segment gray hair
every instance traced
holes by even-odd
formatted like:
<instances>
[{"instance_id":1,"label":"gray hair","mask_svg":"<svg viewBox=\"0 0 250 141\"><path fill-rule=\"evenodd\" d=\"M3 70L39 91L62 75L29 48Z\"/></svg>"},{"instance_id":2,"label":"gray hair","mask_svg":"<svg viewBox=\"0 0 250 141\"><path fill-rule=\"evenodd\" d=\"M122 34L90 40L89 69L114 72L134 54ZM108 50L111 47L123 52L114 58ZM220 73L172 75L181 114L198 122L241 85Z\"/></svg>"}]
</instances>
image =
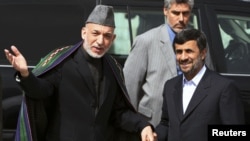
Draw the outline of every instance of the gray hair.
<instances>
[{"instance_id":1,"label":"gray hair","mask_svg":"<svg viewBox=\"0 0 250 141\"><path fill-rule=\"evenodd\" d=\"M164 0L164 7L169 8L171 7L171 4L175 3L180 4L181 3L185 3L189 5L190 7L190 9L192 9L194 4L194 0Z\"/></svg>"}]
</instances>

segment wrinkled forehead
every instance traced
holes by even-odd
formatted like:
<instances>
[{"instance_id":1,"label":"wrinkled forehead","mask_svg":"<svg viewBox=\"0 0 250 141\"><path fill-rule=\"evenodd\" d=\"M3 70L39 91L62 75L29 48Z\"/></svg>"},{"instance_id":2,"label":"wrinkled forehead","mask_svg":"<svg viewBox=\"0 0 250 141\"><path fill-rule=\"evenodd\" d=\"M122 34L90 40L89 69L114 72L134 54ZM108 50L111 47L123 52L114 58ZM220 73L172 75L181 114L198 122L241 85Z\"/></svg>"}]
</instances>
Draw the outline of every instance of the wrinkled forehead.
<instances>
[{"instance_id":1,"label":"wrinkled forehead","mask_svg":"<svg viewBox=\"0 0 250 141\"><path fill-rule=\"evenodd\" d=\"M100 31L98 30L102 31L109 32L113 33L115 29L116 28L108 26L92 23L87 23L85 27L90 30L96 30Z\"/></svg>"},{"instance_id":2,"label":"wrinkled forehead","mask_svg":"<svg viewBox=\"0 0 250 141\"><path fill-rule=\"evenodd\" d=\"M194 5L194 0L164 0L164 7L169 8L174 4L184 4L188 5L189 8L192 9Z\"/></svg>"},{"instance_id":3,"label":"wrinkled forehead","mask_svg":"<svg viewBox=\"0 0 250 141\"><path fill-rule=\"evenodd\" d=\"M175 3L173 4L167 9L177 11L190 12L191 10L190 6L189 5L184 3L180 3L180 4Z\"/></svg>"}]
</instances>

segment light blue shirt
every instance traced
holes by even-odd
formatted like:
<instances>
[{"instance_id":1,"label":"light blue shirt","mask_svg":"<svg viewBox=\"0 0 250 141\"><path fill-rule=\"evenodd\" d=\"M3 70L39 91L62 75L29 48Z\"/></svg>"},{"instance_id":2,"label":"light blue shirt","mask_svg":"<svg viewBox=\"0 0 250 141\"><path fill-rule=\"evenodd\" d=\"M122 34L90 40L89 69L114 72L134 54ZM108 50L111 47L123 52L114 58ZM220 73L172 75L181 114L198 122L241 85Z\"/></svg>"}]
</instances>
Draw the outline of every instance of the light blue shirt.
<instances>
[{"instance_id":1,"label":"light blue shirt","mask_svg":"<svg viewBox=\"0 0 250 141\"><path fill-rule=\"evenodd\" d=\"M166 26L167 24L167 28L171 42L172 44L175 37L176 34L167 23Z\"/></svg>"},{"instance_id":2,"label":"light blue shirt","mask_svg":"<svg viewBox=\"0 0 250 141\"><path fill-rule=\"evenodd\" d=\"M193 95L201 79L205 73L206 69L205 64L200 71L198 73L193 79L188 81L183 74L183 94L182 98L183 108L183 112L184 114L186 110Z\"/></svg>"}]
</instances>

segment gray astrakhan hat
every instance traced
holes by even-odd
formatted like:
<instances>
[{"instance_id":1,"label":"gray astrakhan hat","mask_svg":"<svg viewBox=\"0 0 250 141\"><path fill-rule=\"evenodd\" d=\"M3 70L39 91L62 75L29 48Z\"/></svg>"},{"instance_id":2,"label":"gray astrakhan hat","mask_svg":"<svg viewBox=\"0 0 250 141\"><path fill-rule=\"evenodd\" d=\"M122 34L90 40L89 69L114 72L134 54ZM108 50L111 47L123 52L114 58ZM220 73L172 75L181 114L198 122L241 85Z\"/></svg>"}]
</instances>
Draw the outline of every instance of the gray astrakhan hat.
<instances>
[{"instance_id":1,"label":"gray astrakhan hat","mask_svg":"<svg viewBox=\"0 0 250 141\"><path fill-rule=\"evenodd\" d=\"M113 8L112 6L102 5L97 5L93 10L86 21L86 23L93 23L102 25L106 26L115 27L114 15Z\"/></svg>"}]
</instances>

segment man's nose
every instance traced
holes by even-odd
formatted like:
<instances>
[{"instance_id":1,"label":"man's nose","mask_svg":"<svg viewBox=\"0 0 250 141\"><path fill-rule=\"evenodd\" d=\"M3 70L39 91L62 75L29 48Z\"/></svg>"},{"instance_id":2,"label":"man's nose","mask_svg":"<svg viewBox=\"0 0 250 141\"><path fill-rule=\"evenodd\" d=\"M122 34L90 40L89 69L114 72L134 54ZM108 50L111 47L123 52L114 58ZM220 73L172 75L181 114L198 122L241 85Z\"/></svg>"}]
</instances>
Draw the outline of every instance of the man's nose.
<instances>
[{"instance_id":1,"label":"man's nose","mask_svg":"<svg viewBox=\"0 0 250 141\"><path fill-rule=\"evenodd\" d=\"M98 35L97 42L99 45L102 45L104 41L104 38L101 34L99 37Z\"/></svg>"},{"instance_id":2,"label":"man's nose","mask_svg":"<svg viewBox=\"0 0 250 141\"><path fill-rule=\"evenodd\" d=\"M186 60L188 57L186 53L184 52L183 52L180 57L181 60Z\"/></svg>"},{"instance_id":3,"label":"man's nose","mask_svg":"<svg viewBox=\"0 0 250 141\"><path fill-rule=\"evenodd\" d=\"M183 22L184 21L184 17L183 13L180 13L179 16L179 21Z\"/></svg>"}]
</instances>

